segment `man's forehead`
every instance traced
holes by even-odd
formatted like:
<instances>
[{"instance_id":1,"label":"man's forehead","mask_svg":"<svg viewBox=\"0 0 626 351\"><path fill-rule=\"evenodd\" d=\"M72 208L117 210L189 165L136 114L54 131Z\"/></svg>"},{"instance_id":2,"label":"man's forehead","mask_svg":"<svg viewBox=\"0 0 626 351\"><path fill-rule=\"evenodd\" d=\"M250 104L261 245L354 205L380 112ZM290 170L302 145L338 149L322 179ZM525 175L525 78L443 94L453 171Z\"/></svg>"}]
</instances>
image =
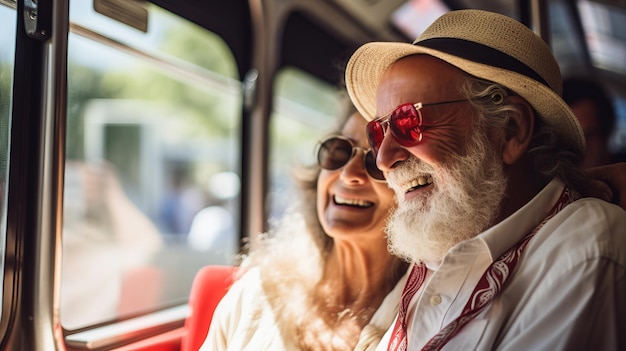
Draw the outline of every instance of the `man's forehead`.
<instances>
[{"instance_id":1,"label":"man's forehead","mask_svg":"<svg viewBox=\"0 0 626 351\"><path fill-rule=\"evenodd\" d=\"M387 89L398 84L402 84L407 81L417 85L421 88L439 89L441 87L455 87L462 82L466 74L461 70L437 58L427 55L410 55L402 58L394 62L384 73L379 84L379 90L384 83Z\"/></svg>"},{"instance_id":2,"label":"man's forehead","mask_svg":"<svg viewBox=\"0 0 626 351\"><path fill-rule=\"evenodd\" d=\"M377 116L383 115L401 103L423 102L427 103L459 97L459 88L463 81L465 75L458 69L438 59L425 55L415 55L396 61L384 74L377 88Z\"/></svg>"}]
</instances>

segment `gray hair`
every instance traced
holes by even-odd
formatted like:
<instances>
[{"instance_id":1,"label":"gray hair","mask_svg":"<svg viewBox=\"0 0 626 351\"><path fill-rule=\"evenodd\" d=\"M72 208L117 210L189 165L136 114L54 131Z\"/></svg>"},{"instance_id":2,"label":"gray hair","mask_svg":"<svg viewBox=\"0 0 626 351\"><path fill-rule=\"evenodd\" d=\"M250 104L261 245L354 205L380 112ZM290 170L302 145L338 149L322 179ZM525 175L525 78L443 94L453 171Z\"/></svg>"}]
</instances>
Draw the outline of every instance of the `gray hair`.
<instances>
[{"instance_id":1,"label":"gray hair","mask_svg":"<svg viewBox=\"0 0 626 351\"><path fill-rule=\"evenodd\" d=\"M555 132L554 127L544 122L542 118L536 118L533 135L527 152L534 166L535 173L545 181L558 177L573 189L580 191L588 186L588 181L578 166L582 162L583 155L570 149L560 141ZM508 97L515 94L502 85L469 76L461 90L477 109L480 116L479 123L483 123L489 130L498 133L502 136L512 132L515 127L511 122L511 115L521 112L519 106L511 103ZM533 111L537 117L537 111Z\"/></svg>"}]
</instances>

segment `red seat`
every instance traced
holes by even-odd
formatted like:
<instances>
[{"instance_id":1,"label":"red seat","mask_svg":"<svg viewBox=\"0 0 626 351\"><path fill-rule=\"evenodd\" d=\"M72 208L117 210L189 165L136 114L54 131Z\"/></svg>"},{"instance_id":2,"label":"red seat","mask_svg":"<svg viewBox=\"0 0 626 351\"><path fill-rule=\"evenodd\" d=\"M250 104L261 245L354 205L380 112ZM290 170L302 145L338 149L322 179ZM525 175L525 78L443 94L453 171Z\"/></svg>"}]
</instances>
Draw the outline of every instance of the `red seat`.
<instances>
[{"instance_id":1,"label":"red seat","mask_svg":"<svg viewBox=\"0 0 626 351\"><path fill-rule=\"evenodd\" d=\"M181 351L197 351L201 346L207 335L213 314L214 310L219 302L233 282L235 272L238 267L232 266L209 265L202 268L196 275L193 282L189 298L189 304L191 311L185 322L185 334L181 341Z\"/></svg>"}]
</instances>

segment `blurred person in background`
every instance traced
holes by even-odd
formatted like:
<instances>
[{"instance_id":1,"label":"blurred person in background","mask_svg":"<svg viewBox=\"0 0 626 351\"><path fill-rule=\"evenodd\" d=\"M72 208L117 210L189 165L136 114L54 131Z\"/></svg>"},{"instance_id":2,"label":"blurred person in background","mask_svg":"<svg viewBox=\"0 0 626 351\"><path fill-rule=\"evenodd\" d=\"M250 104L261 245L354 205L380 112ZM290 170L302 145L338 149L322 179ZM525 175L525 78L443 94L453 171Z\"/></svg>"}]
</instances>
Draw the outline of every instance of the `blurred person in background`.
<instances>
[{"instance_id":1,"label":"blurred person in background","mask_svg":"<svg viewBox=\"0 0 626 351\"><path fill-rule=\"evenodd\" d=\"M570 77L563 80L563 99L568 104L579 121L583 130L586 140L586 150L584 159L581 165L584 168L606 165L610 163L626 161L626 158L613 153L610 148L609 140L615 128L616 122L616 114L611 97L607 90L598 80L587 77Z\"/></svg>"},{"instance_id":2,"label":"blurred person in background","mask_svg":"<svg viewBox=\"0 0 626 351\"><path fill-rule=\"evenodd\" d=\"M70 161L66 163L64 200L62 290L61 295L61 314L64 327L71 329L93 323L115 318L118 314L131 311L120 310L120 306L126 305L122 299L124 277L135 269L149 262L151 256L161 248L163 244L159 231L149 218L127 197L112 165L105 161L94 164L76 161ZM131 308L140 308L140 306L127 306Z\"/></svg>"}]
</instances>

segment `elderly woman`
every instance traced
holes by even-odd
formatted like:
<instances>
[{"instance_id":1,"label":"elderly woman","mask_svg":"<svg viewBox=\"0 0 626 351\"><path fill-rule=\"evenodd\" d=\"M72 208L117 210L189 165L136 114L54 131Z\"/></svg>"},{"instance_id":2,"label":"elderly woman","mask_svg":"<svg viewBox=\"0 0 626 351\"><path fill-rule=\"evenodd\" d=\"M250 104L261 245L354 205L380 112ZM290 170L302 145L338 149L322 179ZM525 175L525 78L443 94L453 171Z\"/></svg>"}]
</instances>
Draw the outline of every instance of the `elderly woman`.
<instances>
[{"instance_id":1,"label":"elderly woman","mask_svg":"<svg viewBox=\"0 0 626 351\"><path fill-rule=\"evenodd\" d=\"M332 136L319 144L317 154L318 166L297 176L303 192L302 201L297 208L286 216L274 232L264 238L242 265L243 276L237 280L216 309L210 329L202 350L373 350L395 316L407 269L407 264L389 254L384 229L387 217L395 201L367 146L364 119L354 112L345 122L340 134Z\"/></svg>"}]
</instances>

